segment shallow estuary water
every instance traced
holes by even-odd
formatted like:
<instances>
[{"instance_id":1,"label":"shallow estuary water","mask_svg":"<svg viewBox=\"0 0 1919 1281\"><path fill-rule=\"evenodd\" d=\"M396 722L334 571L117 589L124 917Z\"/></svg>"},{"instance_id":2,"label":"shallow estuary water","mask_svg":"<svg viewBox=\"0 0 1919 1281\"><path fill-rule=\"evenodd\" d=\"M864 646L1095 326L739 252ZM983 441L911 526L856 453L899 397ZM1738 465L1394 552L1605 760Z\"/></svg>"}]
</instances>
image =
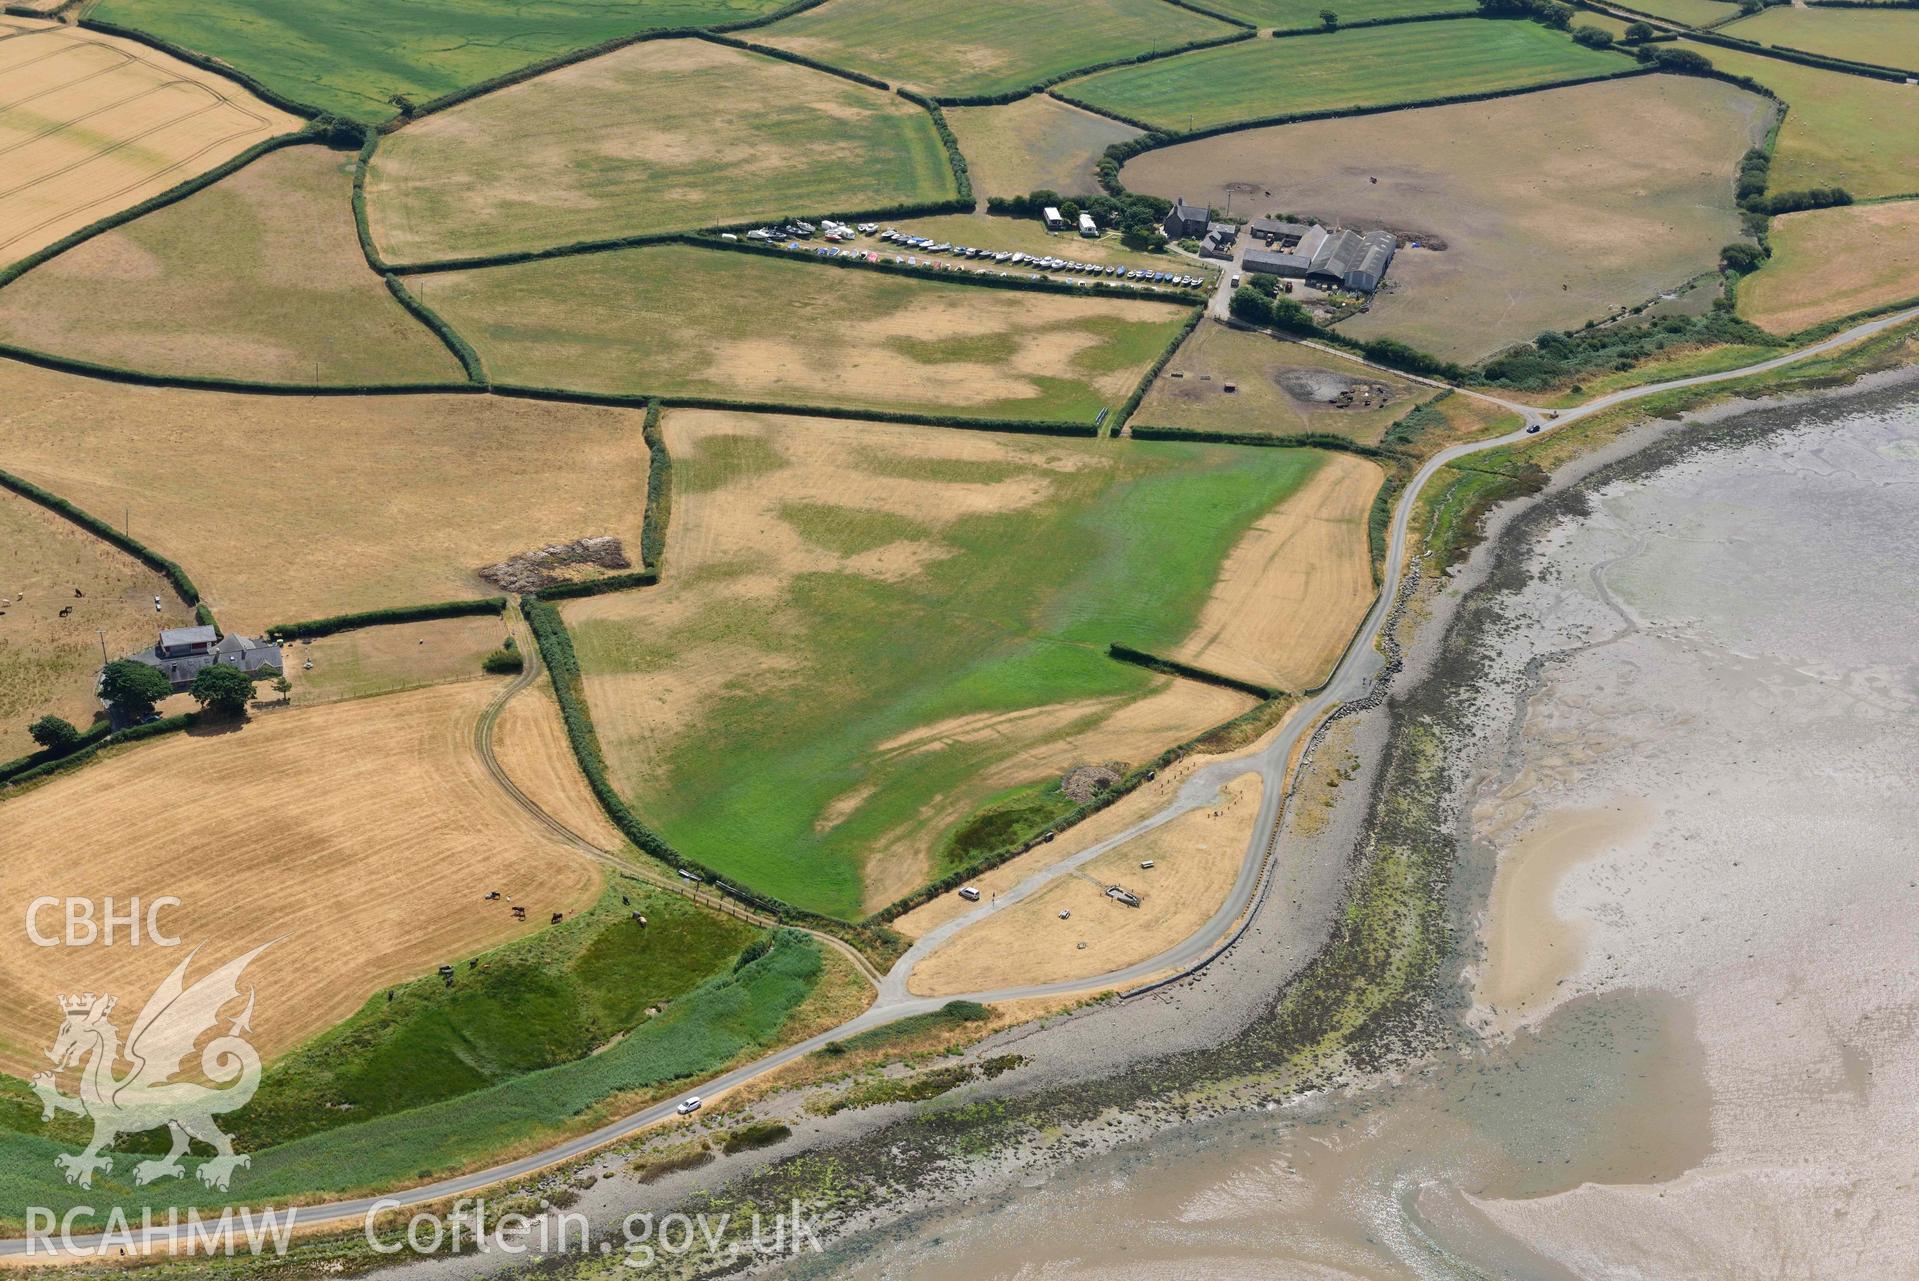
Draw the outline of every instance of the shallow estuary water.
<instances>
[{"instance_id":1,"label":"shallow estuary water","mask_svg":"<svg viewBox=\"0 0 1919 1281\"><path fill-rule=\"evenodd\" d=\"M939 1211L842 1262L837 1275L924 1278L1919 1277L1919 861L1919 394L1909 385L1807 406L1763 409L1711 428L1687 428L1591 477L1558 512L1501 547L1529 572L1499 599L1498 662L1459 696L1481 712L1461 757L1459 911L1465 939L1457 982L1458 1047L1396 1082L1174 1128L995 1196Z\"/></svg>"}]
</instances>

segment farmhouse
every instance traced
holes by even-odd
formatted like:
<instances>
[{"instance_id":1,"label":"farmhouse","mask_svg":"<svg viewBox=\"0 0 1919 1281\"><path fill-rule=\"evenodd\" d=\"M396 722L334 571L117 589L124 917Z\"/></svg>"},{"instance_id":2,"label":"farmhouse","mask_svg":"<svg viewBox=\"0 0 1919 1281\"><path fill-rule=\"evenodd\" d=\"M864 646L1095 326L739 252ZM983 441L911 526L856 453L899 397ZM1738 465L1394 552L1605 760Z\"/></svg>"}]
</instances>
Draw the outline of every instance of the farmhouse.
<instances>
[{"instance_id":1,"label":"farmhouse","mask_svg":"<svg viewBox=\"0 0 1919 1281\"><path fill-rule=\"evenodd\" d=\"M1208 230L1209 212L1207 208L1187 205L1182 198L1176 200L1162 225L1162 229L1171 241L1199 237Z\"/></svg>"},{"instance_id":2,"label":"farmhouse","mask_svg":"<svg viewBox=\"0 0 1919 1281\"><path fill-rule=\"evenodd\" d=\"M282 671L282 651L280 645L233 634L222 637L212 625L161 630L153 647L129 656L131 660L157 669L169 678L176 692L187 690L200 670L215 663L223 663L250 674L257 673L269 667Z\"/></svg>"},{"instance_id":3,"label":"farmhouse","mask_svg":"<svg viewBox=\"0 0 1919 1281\"><path fill-rule=\"evenodd\" d=\"M1362 234L1349 230L1328 233L1323 227L1309 227L1288 252L1251 249L1243 256L1242 267L1246 272L1302 279L1322 288L1341 288L1363 293L1374 293L1380 286L1396 250L1396 238L1382 230Z\"/></svg>"}]
</instances>

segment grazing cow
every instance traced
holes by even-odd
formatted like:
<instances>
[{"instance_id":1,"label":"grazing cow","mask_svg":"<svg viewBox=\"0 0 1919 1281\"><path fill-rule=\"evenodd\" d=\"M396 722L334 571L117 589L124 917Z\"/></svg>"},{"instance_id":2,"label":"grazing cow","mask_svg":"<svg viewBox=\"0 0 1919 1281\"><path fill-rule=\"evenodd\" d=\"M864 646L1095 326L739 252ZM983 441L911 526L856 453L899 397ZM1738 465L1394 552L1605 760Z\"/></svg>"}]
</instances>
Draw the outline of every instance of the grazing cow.
<instances>
[{"instance_id":1,"label":"grazing cow","mask_svg":"<svg viewBox=\"0 0 1919 1281\"><path fill-rule=\"evenodd\" d=\"M70 617L73 612L73 606L69 605L63 607L59 610L58 617L64 619Z\"/></svg>"}]
</instances>

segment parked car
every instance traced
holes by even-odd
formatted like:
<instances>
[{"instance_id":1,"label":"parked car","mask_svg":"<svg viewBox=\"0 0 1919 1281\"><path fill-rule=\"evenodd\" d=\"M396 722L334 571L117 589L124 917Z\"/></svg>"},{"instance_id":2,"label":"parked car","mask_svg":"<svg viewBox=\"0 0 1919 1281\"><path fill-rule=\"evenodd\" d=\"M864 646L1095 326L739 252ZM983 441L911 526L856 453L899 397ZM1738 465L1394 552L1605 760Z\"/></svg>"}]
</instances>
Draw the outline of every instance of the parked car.
<instances>
[{"instance_id":1,"label":"parked car","mask_svg":"<svg viewBox=\"0 0 1919 1281\"><path fill-rule=\"evenodd\" d=\"M687 1097L677 1106L676 1111L679 1115L689 1115L701 1108L703 1104L702 1098L696 1095Z\"/></svg>"},{"instance_id":2,"label":"parked car","mask_svg":"<svg viewBox=\"0 0 1919 1281\"><path fill-rule=\"evenodd\" d=\"M978 902L981 898L981 893L976 887L970 886L966 886L961 888L958 892L960 896L970 902Z\"/></svg>"}]
</instances>

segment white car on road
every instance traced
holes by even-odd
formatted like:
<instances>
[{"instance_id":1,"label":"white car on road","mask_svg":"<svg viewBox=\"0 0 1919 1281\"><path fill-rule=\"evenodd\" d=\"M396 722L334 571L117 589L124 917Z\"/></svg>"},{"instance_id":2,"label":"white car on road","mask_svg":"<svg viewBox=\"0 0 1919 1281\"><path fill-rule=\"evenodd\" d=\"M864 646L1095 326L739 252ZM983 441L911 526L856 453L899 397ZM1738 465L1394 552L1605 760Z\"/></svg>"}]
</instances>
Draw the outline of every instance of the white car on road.
<instances>
[{"instance_id":1,"label":"white car on road","mask_svg":"<svg viewBox=\"0 0 1919 1281\"><path fill-rule=\"evenodd\" d=\"M675 1109L679 1115L689 1115L701 1108L703 1101L699 1095L686 1097Z\"/></svg>"}]
</instances>

